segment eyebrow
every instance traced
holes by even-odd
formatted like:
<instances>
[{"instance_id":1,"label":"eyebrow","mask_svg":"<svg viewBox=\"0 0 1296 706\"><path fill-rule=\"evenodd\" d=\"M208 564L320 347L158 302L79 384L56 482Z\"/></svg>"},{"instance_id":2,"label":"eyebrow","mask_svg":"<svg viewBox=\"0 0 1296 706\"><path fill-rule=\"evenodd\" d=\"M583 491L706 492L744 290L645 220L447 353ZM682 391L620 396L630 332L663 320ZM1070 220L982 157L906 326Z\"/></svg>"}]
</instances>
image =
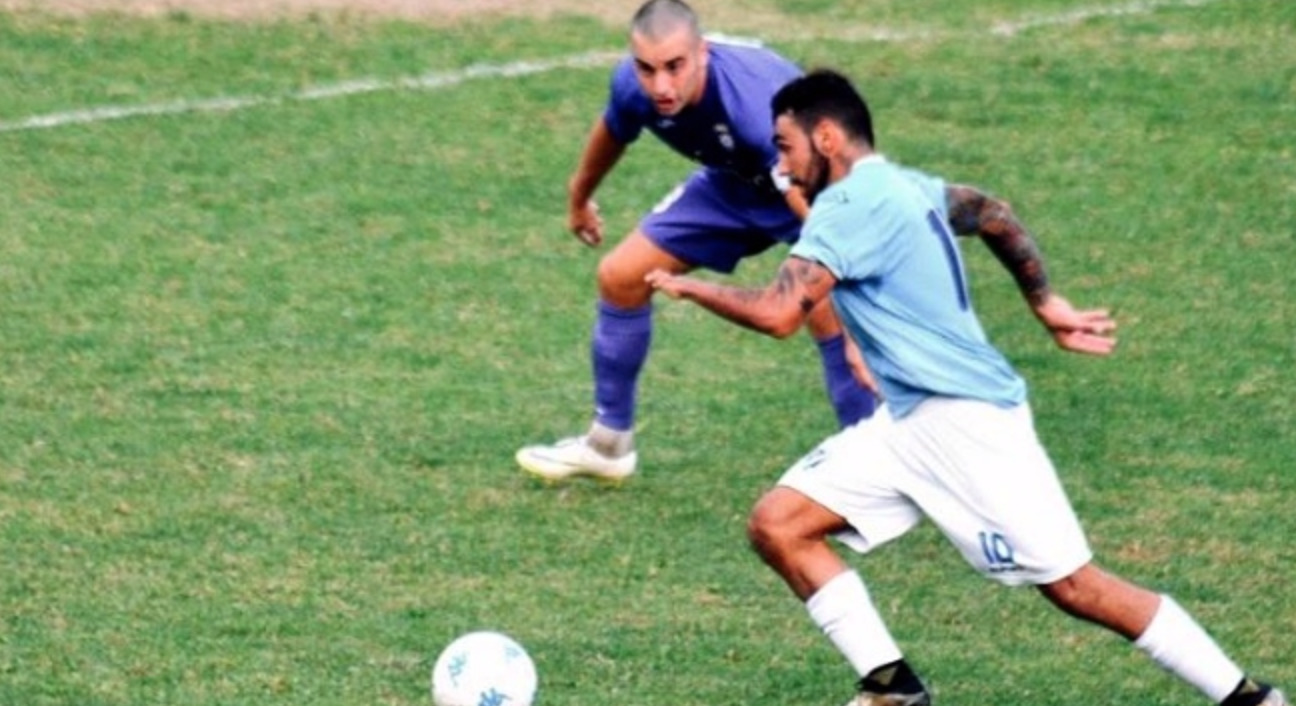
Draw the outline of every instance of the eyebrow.
<instances>
[{"instance_id":1,"label":"eyebrow","mask_svg":"<svg viewBox=\"0 0 1296 706\"><path fill-rule=\"evenodd\" d=\"M680 55L666 60L660 65L664 68L668 68L673 65L676 65L686 59L686 55ZM650 63L635 57L633 60L636 66L647 69L656 69L657 67Z\"/></svg>"}]
</instances>

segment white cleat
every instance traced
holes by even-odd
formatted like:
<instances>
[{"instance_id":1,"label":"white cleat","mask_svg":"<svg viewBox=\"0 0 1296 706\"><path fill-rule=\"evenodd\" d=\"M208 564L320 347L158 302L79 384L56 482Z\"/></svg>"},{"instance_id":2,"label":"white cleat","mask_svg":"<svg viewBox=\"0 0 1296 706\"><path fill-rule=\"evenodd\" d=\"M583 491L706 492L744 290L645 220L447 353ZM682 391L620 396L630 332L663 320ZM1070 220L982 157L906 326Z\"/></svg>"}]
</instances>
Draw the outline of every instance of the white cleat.
<instances>
[{"instance_id":1,"label":"white cleat","mask_svg":"<svg viewBox=\"0 0 1296 706\"><path fill-rule=\"evenodd\" d=\"M593 448L588 442L587 435L562 440L552 445L536 445L522 448L515 455L516 462L528 473L548 481L560 481L579 476L591 477L602 481L619 483L635 473L638 453L631 451L616 457L608 456Z\"/></svg>"}]
</instances>

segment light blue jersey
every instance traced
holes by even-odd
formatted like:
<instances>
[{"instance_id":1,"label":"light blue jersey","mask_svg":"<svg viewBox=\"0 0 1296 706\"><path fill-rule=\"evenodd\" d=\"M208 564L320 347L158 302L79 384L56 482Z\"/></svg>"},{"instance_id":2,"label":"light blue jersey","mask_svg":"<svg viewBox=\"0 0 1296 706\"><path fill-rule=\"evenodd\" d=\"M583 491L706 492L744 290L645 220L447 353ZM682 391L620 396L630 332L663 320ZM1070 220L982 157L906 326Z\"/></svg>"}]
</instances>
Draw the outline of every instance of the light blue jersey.
<instances>
[{"instance_id":1,"label":"light blue jersey","mask_svg":"<svg viewBox=\"0 0 1296 706\"><path fill-rule=\"evenodd\" d=\"M894 418L904 417L925 399L935 396L978 399L1006 408L1025 401L1026 385L1000 352L990 344L972 308L958 245L948 226L944 181L914 170L900 168L876 154L858 162L849 175L820 193L791 255L821 263L839 280L832 294L834 304L877 379Z\"/></svg>"}]
</instances>

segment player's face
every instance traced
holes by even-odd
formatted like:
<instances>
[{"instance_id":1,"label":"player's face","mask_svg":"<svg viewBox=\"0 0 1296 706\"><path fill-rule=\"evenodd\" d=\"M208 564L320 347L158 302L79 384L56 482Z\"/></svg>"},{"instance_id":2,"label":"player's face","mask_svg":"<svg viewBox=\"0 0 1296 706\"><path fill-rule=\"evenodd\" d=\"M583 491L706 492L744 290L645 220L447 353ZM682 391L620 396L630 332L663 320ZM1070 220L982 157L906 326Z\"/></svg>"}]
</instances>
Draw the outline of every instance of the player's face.
<instances>
[{"instance_id":1,"label":"player's face","mask_svg":"<svg viewBox=\"0 0 1296 706\"><path fill-rule=\"evenodd\" d=\"M792 184L800 188L807 201L811 201L829 185L830 167L828 159L815 147L811 138L791 116L785 114L777 117L775 124L774 142L779 155L777 171L788 178Z\"/></svg>"},{"instance_id":2,"label":"player's face","mask_svg":"<svg viewBox=\"0 0 1296 706\"><path fill-rule=\"evenodd\" d=\"M685 26L661 38L651 39L636 32L631 35L631 46L637 78L643 91L650 97L657 112L664 116L672 116L701 99L705 86L707 53L705 41Z\"/></svg>"}]
</instances>

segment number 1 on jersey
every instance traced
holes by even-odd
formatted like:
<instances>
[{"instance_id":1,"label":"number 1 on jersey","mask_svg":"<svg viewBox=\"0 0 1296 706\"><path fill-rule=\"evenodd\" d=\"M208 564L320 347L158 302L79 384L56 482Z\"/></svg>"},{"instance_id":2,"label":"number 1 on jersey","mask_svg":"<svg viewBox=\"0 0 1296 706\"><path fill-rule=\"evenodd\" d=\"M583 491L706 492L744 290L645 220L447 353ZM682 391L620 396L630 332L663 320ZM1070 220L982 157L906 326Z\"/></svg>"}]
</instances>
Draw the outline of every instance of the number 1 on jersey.
<instances>
[{"instance_id":1,"label":"number 1 on jersey","mask_svg":"<svg viewBox=\"0 0 1296 706\"><path fill-rule=\"evenodd\" d=\"M932 230L940 240L946 256L957 293L960 309L966 312L969 308L969 297L956 242L946 223L935 210L928 210L927 215L927 221Z\"/></svg>"}]
</instances>

